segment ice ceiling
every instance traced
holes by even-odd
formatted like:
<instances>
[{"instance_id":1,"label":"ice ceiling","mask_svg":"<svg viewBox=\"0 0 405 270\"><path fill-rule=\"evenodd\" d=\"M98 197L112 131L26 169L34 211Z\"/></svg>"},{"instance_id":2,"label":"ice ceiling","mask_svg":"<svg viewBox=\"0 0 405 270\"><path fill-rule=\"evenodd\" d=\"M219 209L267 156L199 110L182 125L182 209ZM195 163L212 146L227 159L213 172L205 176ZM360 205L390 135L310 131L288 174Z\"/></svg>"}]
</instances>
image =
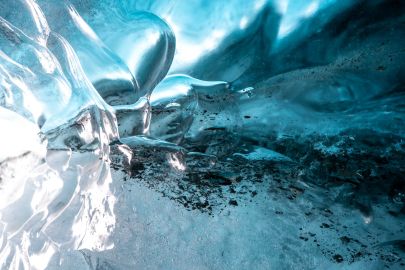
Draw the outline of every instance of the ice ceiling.
<instances>
[{"instance_id":1,"label":"ice ceiling","mask_svg":"<svg viewBox=\"0 0 405 270\"><path fill-rule=\"evenodd\" d=\"M396 269L404 266L405 164L405 64L405 4L398 0L120 0L0 0L0 269L213 269L331 269L345 265L351 269L390 267Z\"/></svg>"}]
</instances>

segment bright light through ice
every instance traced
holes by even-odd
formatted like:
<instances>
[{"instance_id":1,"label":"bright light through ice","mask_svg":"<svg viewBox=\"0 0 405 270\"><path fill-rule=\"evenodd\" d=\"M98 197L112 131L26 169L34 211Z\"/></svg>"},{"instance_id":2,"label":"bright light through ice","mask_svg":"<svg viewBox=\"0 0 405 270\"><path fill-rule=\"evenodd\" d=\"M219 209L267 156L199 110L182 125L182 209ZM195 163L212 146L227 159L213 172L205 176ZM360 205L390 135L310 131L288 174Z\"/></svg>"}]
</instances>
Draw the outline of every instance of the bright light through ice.
<instances>
[{"instance_id":1,"label":"bright light through ice","mask_svg":"<svg viewBox=\"0 0 405 270\"><path fill-rule=\"evenodd\" d=\"M248 20L246 16L243 16L240 21L239 26L241 30L242 28L242 30L246 28L248 21Z\"/></svg>"},{"instance_id":2,"label":"bright light through ice","mask_svg":"<svg viewBox=\"0 0 405 270\"><path fill-rule=\"evenodd\" d=\"M78 27L78 29L82 30L83 32L94 40L99 40L98 36L97 36L91 28L83 19L72 6L69 6L69 12L74 22Z\"/></svg>"},{"instance_id":3,"label":"bright light through ice","mask_svg":"<svg viewBox=\"0 0 405 270\"><path fill-rule=\"evenodd\" d=\"M184 65L188 65L198 60L203 54L213 50L218 47L225 35L225 30L214 30L212 34L197 44L194 40L188 39L178 39L178 45L176 51L176 58L180 66Z\"/></svg>"},{"instance_id":4,"label":"bright light through ice","mask_svg":"<svg viewBox=\"0 0 405 270\"><path fill-rule=\"evenodd\" d=\"M215 49L220 42L223 37L224 37L225 33L225 31L221 30L215 30L210 37L209 37L203 42L202 47L206 50L211 50Z\"/></svg>"},{"instance_id":5,"label":"bright light through ice","mask_svg":"<svg viewBox=\"0 0 405 270\"><path fill-rule=\"evenodd\" d=\"M319 2L317 1L315 1L311 3L306 9L304 13L304 15L305 17L309 17L313 15L318 9L319 7Z\"/></svg>"}]
</instances>

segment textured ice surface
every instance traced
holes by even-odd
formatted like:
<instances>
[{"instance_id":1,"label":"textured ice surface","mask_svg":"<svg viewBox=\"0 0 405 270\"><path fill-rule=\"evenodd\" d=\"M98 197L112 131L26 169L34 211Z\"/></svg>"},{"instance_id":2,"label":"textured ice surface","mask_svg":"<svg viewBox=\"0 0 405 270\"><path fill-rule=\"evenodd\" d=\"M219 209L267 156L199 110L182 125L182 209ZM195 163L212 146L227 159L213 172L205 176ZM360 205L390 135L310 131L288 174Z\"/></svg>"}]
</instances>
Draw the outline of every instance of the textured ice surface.
<instances>
[{"instance_id":1,"label":"textured ice surface","mask_svg":"<svg viewBox=\"0 0 405 270\"><path fill-rule=\"evenodd\" d=\"M405 4L397 0L231 0L227 1L131 0L12 0L0 2L0 269L376 269L405 267L405 145L404 140Z\"/></svg>"}]
</instances>

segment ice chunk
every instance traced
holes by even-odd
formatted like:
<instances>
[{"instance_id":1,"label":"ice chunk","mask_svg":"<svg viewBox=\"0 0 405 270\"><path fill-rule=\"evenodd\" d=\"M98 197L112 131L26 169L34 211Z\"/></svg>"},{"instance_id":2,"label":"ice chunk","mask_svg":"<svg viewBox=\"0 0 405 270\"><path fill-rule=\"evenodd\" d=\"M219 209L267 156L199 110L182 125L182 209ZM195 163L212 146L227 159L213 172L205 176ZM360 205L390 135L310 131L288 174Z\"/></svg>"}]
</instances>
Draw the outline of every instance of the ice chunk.
<instances>
[{"instance_id":1,"label":"ice chunk","mask_svg":"<svg viewBox=\"0 0 405 270\"><path fill-rule=\"evenodd\" d=\"M130 71L123 61L109 49L108 49L91 28L82 18L73 6L66 1L61 2L47 1L40 0L39 4L47 17L51 30L63 36L70 44L78 56L83 69L90 80L103 98L110 104L128 104L136 102L138 86ZM53 15L58 13L58 17Z\"/></svg>"},{"instance_id":2,"label":"ice chunk","mask_svg":"<svg viewBox=\"0 0 405 270\"><path fill-rule=\"evenodd\" d=\"M72 119L78 116L82 110L92 106L98 107L98 111L106 111L110 109L95 90L82 71L80 64L73 50L64 38L56 34L51 34L47 41L47 45L54 51L55 55L46 47L33 41L12 25L0 18L1 25L0 40L2 45L0 53L0 82L2 86L0 90L0 105L13 110L34 122L46 133L68 123ZM108 117L95 117L99 123L95 125L90 130L86 130L87 136L86 144L94 140L93 136L98 136L97 142L107 146L109 139L117 136L115 129L115 119L112 115Z\"/></svg>"},{"instance_id":3,"label":"ice chunk","mask_svg":"<svg viewBox=\"0 0 405 270\"><path fill-rule=\"evenodd\" d=\"M203 141L203 138L222 129L233 132L238 124L235 118L240 116L237 113L238 108L234 103L235 99L226 82L216 81L203 81L184 75L172 75L165 78L152 93L151 98L152 116L150 132L152 136L156 137L176 143L181 143L186 135L187 140L194 140Z\"/></svg>"},{"instance_id":4,"label":"ice chunk","mask_svg":"<svg viewBox=\"0 0 405 270\"><path fill-rule=\"evenodd\" d=\"M197 94L195 88L203 82L187 76L181 75L174 75L166 78L162 81L152 93L150 100L152 108L152 117L150 133L152 136L176 143L180 143L194 120L194 113L198 103Z\"/></svg>"},{"instance_id":5,"label":"ice chunk","mask_svg":"<svg viewBox=\"0 0 405 270\"><path fill-rule=\"evenodd\" d=\"M145 97L141 97L136 103L129 105L113 106L118 123L118 127L119 133L121 137L127 137L137 135L145 135L149 133L150 125L151 114L151 110L149 100Z\"/></svg>"},{"instance_id":6,"label":"ice chunk","mask_svg":"<svg viewBox=\"0 0 405 270\"><path fill-rule=\"evenodd\" d=\"M236 97L228 83L220 81L190 81L197 95L198 105L194 114L194 119L189 129L185 135L185 143L191 146L198 147L199 151L209 154L217 155L221 156L226 155L233 151L233 147L238 144L239 132L241 125L239 108Z\"/></svg>"},{"instance_id":7,"label":"ice chunk","mask_svg":"<svg viewBox=\"0 0 405 270\"><path fill-rule=\"evenodd\" d=\"M48 46L54 53L63 67L64 73L72 88L73 94L66 109L58 115L59 119L66 115L63 122L57 128L49 129L43 126L43 130L49 138L50 148L60 148L69 147L75 149L92 149L94 150L100 148L104 150L108 146L109 142L116 139L118 135L116 120L111 108L107 105L94 88L84 73L79 62L72 48L66 40L58 34L52 33L48 40Z\"/></svg>"},{"instance_id":8,"label":"ice chunk","mask_svg":"<svg viewBox=\"0 0 405 270\"><path fill-rule=\"evenodd\" d=\"M69 84L64 77L60 65L50 51L45 47L35 42L29 38L23 33L8 22L0 17L0 42L1 46L0 57L0 82L2 86L0 90L0 105L4 106L18 112L41 126L53 115L60 113L67 105L72 96L72 92Z\"/></svg>"},{"instance_id":9,"label":"ice chunk","mask_svg":"<svg viewBox=\"0 0 405 270\"><path fill-rule=\"evenodd\" d=\"M167 73L171 65L175 50L175 38L169 26L159 17L151 13L132 10L126 10L113 8L109 8L104 14L109 14L109 22L107 23L98 16L85 16L86 19L94 30L108 47L124 61L135 78L139 85L140 92L138 96L149 96L154 87L162 80Z\"/></svg>"},{"instance_id":10,"label":"ice chunk","mask_svg":"<svg viewBox=\"0 0 405 270\"><path fill-rule=\"evenodd\" d=\"M65 150L71 149L85 151L95 151L103 156L108 156L108 146L110 142L116 140L118 137L118 129L117 129L115 116L108 111L105 111L93 105L82 110L76 116L65 123L53 129L48 130L45 134L49 142L48 147L50 149Z\"/></svg>"}]
</instances>

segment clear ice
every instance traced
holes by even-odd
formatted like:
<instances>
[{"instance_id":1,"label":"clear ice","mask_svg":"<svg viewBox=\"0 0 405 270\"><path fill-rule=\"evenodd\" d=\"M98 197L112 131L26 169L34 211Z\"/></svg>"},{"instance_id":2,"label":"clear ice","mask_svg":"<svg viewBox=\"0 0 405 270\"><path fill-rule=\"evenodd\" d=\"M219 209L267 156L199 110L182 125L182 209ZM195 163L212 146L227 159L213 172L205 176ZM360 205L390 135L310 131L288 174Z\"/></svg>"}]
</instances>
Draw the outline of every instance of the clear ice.
<instances>
[{"instance_id":1,"label":"clear ice","mask_svg":"<svg viewBox=\"0 0 405 270\"><path fill-rule=\"evenodd\" d=\"M192 0L0 0L0 269L367 269L400 269L405 267L405 3L400 0Z\"/></svg>"}]
</instances>

